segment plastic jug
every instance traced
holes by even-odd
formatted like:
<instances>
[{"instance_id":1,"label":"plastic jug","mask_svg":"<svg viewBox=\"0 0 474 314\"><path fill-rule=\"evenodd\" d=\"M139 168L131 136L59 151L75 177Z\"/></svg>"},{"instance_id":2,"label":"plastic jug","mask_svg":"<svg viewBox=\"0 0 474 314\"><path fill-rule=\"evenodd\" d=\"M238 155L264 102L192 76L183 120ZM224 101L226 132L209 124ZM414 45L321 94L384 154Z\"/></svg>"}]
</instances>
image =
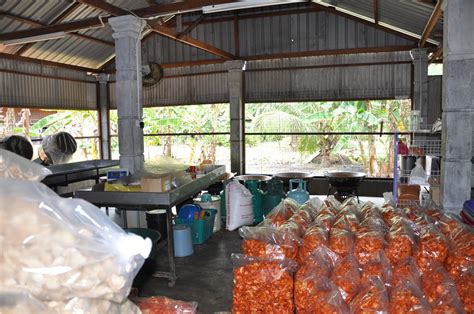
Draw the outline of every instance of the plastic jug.
<instances>
[{"instance_id":1,"label":"plastic jug","mask_svg":"<svg viewBox=\"0 0 474 314\"><path fill-rule=\"evenodd\" d=\"M259 185L260 181L256 180L245 180L245 185L253 195L252 201L254 216L254 223L258 223L262 221L263 219L263 193L259 187Z\"/></svg>"},{"instance_id":2,"label":"plastic jug","mask_svg":"<svg viewBox=\"0 0 474 314\"><path fill-rule=\"evenodd\" d=\"M273 178L267 182L267 190L263 196L263 210L265 216L285 198L285 194L283 190L283 181L275 178Z\"/></svg>"},{"instance_id":3,"label":"plastic jug","mask_svg":"<svg viewBox=\"0 0 474 314\"><path fill-rule=\"evenodd\" d=\"M305 202L309 200L310 196L308 190L307 192L307 187L306 183L307 182L302 179L290 179L289 182L289 186L290 190L288 193L288 198L292 198L293 199L300 204L304 204ZM298 184L296 189L293 188L294 184Z\"/></svg>"}]
</instances>

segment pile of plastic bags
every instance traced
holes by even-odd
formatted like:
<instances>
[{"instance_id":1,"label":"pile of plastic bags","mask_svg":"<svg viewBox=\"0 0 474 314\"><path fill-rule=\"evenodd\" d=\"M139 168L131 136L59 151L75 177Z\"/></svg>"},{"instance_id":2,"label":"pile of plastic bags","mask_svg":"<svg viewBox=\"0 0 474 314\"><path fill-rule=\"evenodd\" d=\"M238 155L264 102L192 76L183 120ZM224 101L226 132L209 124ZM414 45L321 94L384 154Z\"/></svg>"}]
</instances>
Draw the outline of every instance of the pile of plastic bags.
<instances>
[{"instance_id":1,"label":"pile of plastic bags","mask_svg":"<svg viewBox=\"0 0 474 314\"><path fill-rule=\"evenodd\" d=\"M61 198L40 182L49 172L43 167L4 150L0 150L0 246L3 252L0 256L0 276L2 283L0 294L0 313L139 313L138 308L127 299L133 279L151 250L151 241L132 234L127 234L96 207L82 200Z\"/></svg>"},{"instance_id":2,"label":"pile of plastic bags","mask_svg":"<svg viewBox=\"0 0 474 314\"><path fill-rule=\"evenodd\" d=\"M234 255L234 279L233 312L242 313L252 305L265 312L293 313L293 308L298 313L469 313L474 312L474 234L472 228L465 225L456 217L442 212L434 206L401 208L394 208L388 203L380 208L369 202L360 205L355 199L348 199L342 204L331 196L323 202L313 199L301 207L285 199L257 227L242 227L239 231L244 240L242 246L244 255ZM281 285L283 280L288 287L295 287L291 292Z\"/></svg>"}]
</instances>

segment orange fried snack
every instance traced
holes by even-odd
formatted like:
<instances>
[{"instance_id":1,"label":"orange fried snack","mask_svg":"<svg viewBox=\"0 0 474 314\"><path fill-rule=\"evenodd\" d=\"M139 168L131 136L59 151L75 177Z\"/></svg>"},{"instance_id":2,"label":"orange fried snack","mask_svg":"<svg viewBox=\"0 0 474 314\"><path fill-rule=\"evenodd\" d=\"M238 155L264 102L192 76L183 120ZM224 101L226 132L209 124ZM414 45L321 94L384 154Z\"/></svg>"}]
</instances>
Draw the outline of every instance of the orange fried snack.
<instances>
[{"instance_id":1,"label":"orange fried snack","mask_svg":"<svg viewBox=\"0 0 474 314\"><path fill-rule=\"evenodd\" d=\"M392 264L396 264L410 256L412 256L413 252L414 243L415 243L413 236L408 227L402 223L392 226L386 236L387 244L385 250L385 254Z\"/></svg>"},{"instance_id":2,"label":"orange fried snack","mask_svg":"<svg viewBox=\"0 0 474 314\"><path fill-rule=\"evenodd\" d=\"M323 245L328 245L328 232L324 229L318 225L314 225L308 228L303 238L303 242L300 248L299 247L298 261L303 264L304 262L309 256L318 246Z\"/></svg>"},{"instance_id":3,"label":"orange fried snack","mask_svg":"<svg viewBox=\"0 0 474 314\"><path fill-rule=\"evenodd\" d=\"M405 282L395 287L391 290L389 300L390 304L390 308L389 313L392 314L419 313L430 313L430 307L426 301L417 287L410 282Z\"/></svg>"},{"instance_id":4,"label":"orange fried snack","mask_svg":"<svg viewBox=\"0 0 474 314\"><path fill-rule=\"evenodd\" d=\"M353 249L354 244L353 235L350 231L343 229L334 228L330 230L329 239L329 245L330 249L334 251L334 252L342 257L347 256Z\"/></svg>"},{"instance_id":5,"label":"orange fried snack","mask_svg":"<svg viewBox=\"0 0 474 314\"><path fill-rule=\"evenodd\" d=\"M392 283L392 286L397 286L403 283L403 282L410 281L418 285L420 284L420 272L413 259L410 257L404 260L399 263L393 267L391 283Z\"/></svg>"},{"instance_id":6,"label":"orange fried snack","mask_svg":"<svg viewBox=\"0 0 474 314\"><path fill-rule=\"evenodd\" d=\"M371 278L367 285L363 285L363 287L354 298L351 303L351 309L353 314L363 314L384 313L388 312L389 306L388 296L386 289L384 285L381 281L377 279Z\"/></svg>"},{"instance_id":7,"label":"orange fried snack","mask_svg":"<svg viewBox=\"0 0 474 314\"><path fill-rule=\"evenodd\" d=\"M154 296L156 297L142 298L133 298L132 300L140 309L142 314L154 314L158 313L163 314L173 314L177 313L188 314L192 314L197 312L197 303L193 302L187 302L175 300L166 297L160 296Z\"/></svg>"},{"instance_id":8,"label":"orange fried snack","mask_svg":"<svg viewBox=\"0 0 474 314\"><path fill-rule=\"evenodd\" d=\"M362 265L374 260L378 257L379 252L381 252L384 248L385 241L384 240L383 234L377 231L367 232L362 234L358 234L355 241L354 250L354 254L358 262Z\"/></svg>"},{"instance_id":9,"label":"orange fried snack","mask_svg":"<svg viewBox=\"0 0 474 314\"><path fill-rule=\"evenodd\" d=\"M244 254L251 256L259 257L266 258L264 257L277 258L281 258L296 259L298 252L298 247L296 243L294 245L282 244L266 243L258 240L252 239L245 239L242 244L242 250Z\"/></svg>"},{"instance_id":10,"label":"orange fried snack","mask_svg":"<svg viewBox=\"0 0 474 314\"><path fill-rule=\"evenodd\" d=\"M252 313L274 313L291 314L294 312L293 295L293 279L292 274L276 261L258 261L239 267L234 270L234 278L233 301L232 313L237 314L249 313L250 309Z\"/></svg>"},{"instance_id":11,"label":"orange fried snack","mask_svg":"<svg viewBox=\"0 0 474 314\"><path fill-rule=\"evenodd\" d=\"M423 272L434 262L443 263L447 257L448 253L448 243L446 239L443 235L434 229L430 228L421 234L420 239L420 243L418 251L414 255L415 259L420 270Z\"/></svg>"},{"instance_id":12,"label":"orange fried snack","mask_svg":"<svg viewBox=\"0 0 474 314\"><path fill-rule=\"evenodd\" d=\"M455 282L457 290L466 313L474 313L474 273L470 272L465 272L457 277Z\"/></svg>"},{"instance_id":13,"label":"orange fried snack","mask_svg":"<svg viewBox=\"0 0 474 314\"><path fill-rule=\"evenodd\" d=\"M353 256L351 254L345 258L337 262L332 275L331 276L332 281L338 286L342 296L345 302L349 303L355 295L360 282L360 274L357 263Z\"/></svg>"},{"instance_id":14,"label":"orange fried snack","mask_svg":"<svg viewBox=\"0 0 474 314\"><path fill-rule=\"evenodd\" d=\"M347 313L347 309L343 299L337 287L327 277L309 276L310 277L299 278L295 279L295 301L296 313L301 314L310 314L314 313L327 314L332 314Z\"/></svg>"}]
</instances>

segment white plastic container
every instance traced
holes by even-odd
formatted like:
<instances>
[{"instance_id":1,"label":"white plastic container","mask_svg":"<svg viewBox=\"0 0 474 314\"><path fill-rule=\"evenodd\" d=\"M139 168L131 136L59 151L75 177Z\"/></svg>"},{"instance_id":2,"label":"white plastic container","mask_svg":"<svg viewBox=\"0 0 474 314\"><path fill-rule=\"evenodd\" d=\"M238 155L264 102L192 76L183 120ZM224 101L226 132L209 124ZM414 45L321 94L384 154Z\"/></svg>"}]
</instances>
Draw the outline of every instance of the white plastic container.
<instances>
[{"instance_id":1,"label":"white plastic container","mask_svg":"<svg viewBox=\"0 0 474 314\"><path fill-rule=\"evenodd\" d=\"M213 209L217 210L214 223L213 232L218 232L221 228L221 223L220 202L220 197L218 196L211 196L208 193L208 197L210 196L210 201L203 201L201 197L200 197L193 199L194 203L199 205L204 209Z\"/></svg>"}]
</instances>

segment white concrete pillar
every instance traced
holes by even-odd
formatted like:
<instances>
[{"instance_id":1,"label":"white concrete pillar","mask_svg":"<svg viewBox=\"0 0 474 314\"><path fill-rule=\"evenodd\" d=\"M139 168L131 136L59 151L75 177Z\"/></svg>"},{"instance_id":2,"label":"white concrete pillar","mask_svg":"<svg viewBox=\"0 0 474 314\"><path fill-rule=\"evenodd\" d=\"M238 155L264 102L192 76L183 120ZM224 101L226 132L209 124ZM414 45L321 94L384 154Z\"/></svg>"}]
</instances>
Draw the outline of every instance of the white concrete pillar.
<instances>
[{"instance_id":1,"label":"white concrete pillar","mask_svg":"<svg viewBox=\"0 0 474 314\"><path fill-rule=\"evenodd\" d=\"M244 79L245 61L236 60L226 62L228 73L229 103L230 105L230 123L231 133L230 137L231 145L231 171L240 174L245 174L245 149L244 126L244 103L245 85Z\"/></svg>"},{"instance_id":2,"label":"white concrete pillar","mask_svg":"<svg viewBox=\"0 0 474 314\"><path fill-rule=\"evenodd\" d=\"M109 22L114 32L112 36L115 40L116 64L116 92L118 119L119 153L120 153L120 167L129 170L132 174L143 168L144 157L143 153L144 149L143 136L141 95L142 91L141 68L141 37L145 22L137 17L130 15L110 18Z\"/></svg>"},{"instance_id":3,"label":"white concrete pillar","mask_svg":"<svg viewBox=\"0 0 474 314\"><path fill-rule=\"evenodd\" d=\"M98 109L100 113L100 121L99 121L101 132L100 137L101 145L102 159L111 159L110 145L109 140L110 131L109 110L109 105L108 82L109 74L102 73L97 76L98 83L98 95L99 93L98 102Z\"/></svg>"},{"instance_id":4,"label":"white concrete pillar","mask_svg":"<svg viewBox=\"0 0 474 314\"><path fill-rule=\"evenodd\" d=\"M414 66L414 70L413 105L413 110L420 110L421 125L426 124L428 119L428 113L430 104L428 102L428 53L427 49L421 48L423 49L411 49L411 55L413 62Z\"/></svg>"},{"instance_id":5,"label":"white concrete pillar","mask_svg":"<svg viewBox=\"0 0 474 314\"><path fill-rule=\"evenodd\" d=\"M459 212L465 200L470 199L471 191L471 172L472 166L471 159L472 155L474 106L474 22L473 14L474 10L474 0L450 0L445 2L443 21L444 25L443 36L443 113L442 146L441 203L445 210Z\"/></svg>"}]
</instances>

